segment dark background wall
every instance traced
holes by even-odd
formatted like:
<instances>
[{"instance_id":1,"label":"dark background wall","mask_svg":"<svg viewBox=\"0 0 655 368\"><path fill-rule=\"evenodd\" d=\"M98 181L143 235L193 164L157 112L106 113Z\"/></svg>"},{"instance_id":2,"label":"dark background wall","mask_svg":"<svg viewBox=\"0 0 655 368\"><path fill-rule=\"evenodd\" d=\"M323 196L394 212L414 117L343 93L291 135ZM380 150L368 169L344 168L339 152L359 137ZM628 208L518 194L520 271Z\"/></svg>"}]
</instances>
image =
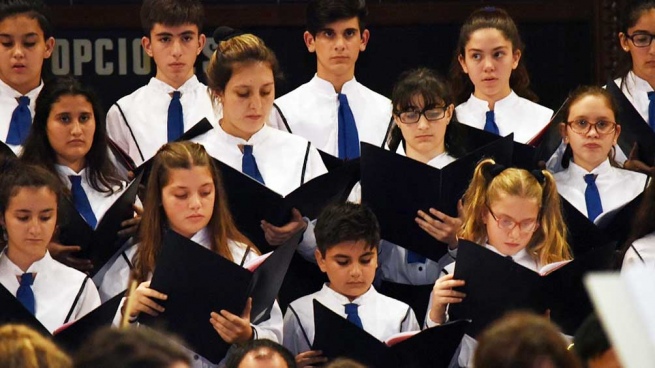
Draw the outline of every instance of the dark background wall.
<instances>
[{"instance_id":1,"label":"dark background wall","mask_svg":"<svg viewBox=\"0 0 655 368\"><path fill-rule=\"evenodd\" d=\"M535 92L540 96L542 104L556 109L571 89L580 84L598 83L604 81L607 65L604 50L615 41L611 33L605 37L607 25L603 18L611 17L612 2L598 0L534 1L369 1L371 41L358 62L356 76L362 83L383 94L389 95L395 79L404 70L419 66L429 66L447 75L460 25L471 11L482 6L496 5L505 8L517 22L526 47L524 54ZM142 34L138 20L139 1L68 1L49 1L52 10L58 44L51 70L56 74L72 73L96 87L107 106L147 82L154 73L154 65L143 55L139 45ZM277 88L278 96L309 80L315 72L315 57L307 53L302 38L304 27L304 4L300 1L231 1L206 1L207 25L205 32L209 36L217 25L228 25L249 31L263 38L277 54L287 80ZM196 64L197 75L203 79L203 68L215 45L210 41Z\"/></svg>"}]
</instances>

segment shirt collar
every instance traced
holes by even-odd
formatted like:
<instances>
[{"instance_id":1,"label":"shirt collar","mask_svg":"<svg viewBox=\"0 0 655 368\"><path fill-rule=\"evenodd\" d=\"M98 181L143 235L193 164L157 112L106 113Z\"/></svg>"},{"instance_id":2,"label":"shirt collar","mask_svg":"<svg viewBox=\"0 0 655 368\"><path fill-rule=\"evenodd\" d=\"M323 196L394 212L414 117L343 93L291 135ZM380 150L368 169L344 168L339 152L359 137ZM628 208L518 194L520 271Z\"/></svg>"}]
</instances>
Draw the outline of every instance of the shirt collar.
<instances>
[{"instance_id":1,"label":"shirt collar","mask_svg":"<svg viewBox=\"0 0 655 368\"><path fill-rule=\"evenodd\" d=\"M192 75L186 82L177 89L175 89L171 86L161 80L154 77L149 80L148 86L164 93L169 94L175 91L180 91L182 94L193 91L200 83L198 80L196 75Z\"/></svg>"},{"instance_id":2,"label":"shirt collar","mask_svg":"<svg viewBox=\"0 0 655 368\"><path fill-rule=\"evenodd\" d=\"M368 300L374 297L378 293L372 285L369 288L365 293L356 298L352 301L347 297L337 292L329 287L329 283L325 283L323 286L322 291L342 305L353 303L359 305L365 304Z\"/></svg>"},{"instance_id":3,"label":"shirt collar","mask_svg":"<svg viewBox=\"0 0 655 368\"><path fill-rule=\"evenodd\" d=\"M522 249L511 257L513 261L524 266L531 265L537 266L536 262L533 257L529 254L526 247ZM490 244L486 244L485 247L490 250L506 258L508 255L502 253L496 248Z\"/></svg>"},{"instance_id":4,"label":"shirt collar","mask_svg":"<svg viewBox=\"0 0 655 368\"><path fill-rule=\"evenodd\" d=\"M211 249L211 238L210 233L207 227L205 227L192 236L190 240L198 244L199 244L208 249Z\"/></svg>"},{"instance_id":5,"label":"shirt collar","mask_svg":"<svg viewBox=\"0 0 655 368\"><path fill-rule=\"evenodd\" d=\"M16 98L23 96L22 94L11 87L0 79L0 95L7 95L12 96ZM24 95L30 98L30 104L33 105L35 101L42 89L44 84L42 80L39 85Z\"/></svg>"},{"instance_id":6,"label":"shirt collar","mask_svg":"<svg viewBox=\"0 0 655 368\"><path fill-rule=\"evenodd\" d=\"M519 101L519 97L512 89L510 94L504 98L495 102L494 106L494 110L501 109L506 109L510 107ZM488 101L480 99L475 96L471 94L469 101L474 104L474 106L484 109L485 111L489 111L489 105Z\"/></svg>"},{"instance_id":7,"label":"shirt collar","mask_svg":"<svg viewBox=\"0 0 655 368\"><path fill-rule=\"evenodd\" d=\"M647 81L639 77L632 71L630 71L625 79L626 86L629 91L636 92L634 91L645 93L653 91L653 89Z\"/></svg>"},{"instance_id":8,"label":"shirt collar","mask_svg":"<svg viewBox=\"0 0 655 368\"><path fill-rule=\"evenodd\" d=\"M67 166L58 164L55 164L55 169L56 169L59 176L63 183L67 183L67 185L70 189L70 181L69 176L82 176L86 178L85 174L86 172L86 168L81 169L80 172L75 172L74 170Z\"/></svg>"},{"instance_id":9,"label":"shirt collar","mask_svg":"<svg viewBox=\"0 0 655 368\"><path fill-rule=\"evenodd\" d=\"M580 166L576 164L573 160L570 161L569 166L569 170L574 177L580 177L584 181L583 176L590 173L598 175L603 175L609 173L612 167L611 166L608 158L604 161L590 172L589 172Z\"/></svg>"},{"instance_id":10,"label":"shirt collar","mask_svg":"<svg viewBox=\"0 0 655 368\"><path fill-rule=\"evenodd\" d=\"M321 93L332 96L338 95L332 83L319 77L315 73L315 75L309 83ZM345 83L342 87L342 93L348 95L349 92L354 92L357 85L357 80L353 77L353 78Z\"/></svg>"},{"instance_id":11,"label":"shirt collar","mask_svg":"<svg viewBox=\"0 0 655 368\"><path fill-rule=\"evenodd\" d=\"M219 129L216 130L219 136L226 142L230 145L254 145L261 144L270 134L272 128L265 123L262 128L250 137L250 139L246 141L245 139L233 136L224 131L221 125L219 123Z\"/></svg>"},{"instance_id":12,"label":"shirt collar","mask_svg":"<svg viewBox=\"0 0 655 368\"><path fill-rule=\"evenodd\" d=\"M450 157L447 151L446 151L436 156L427 162L427 165L437 168L442 168L451 162ZM406 153L404 149L403 144L400 144L396 152L398 154L406 157Z\"/></svg>"},{"instance_id":13,"label":"shirt collar","mask_svg":"<svg viewBox=\"0 0 655 368\"><path fill-rule=\"evenodd\" d=\"M37 273L43 271L47 269L48 263L52 261L52 259L48 251L46 250L44 257L34 262L28 268L26 272L29 273ZM17 265L12 262L6 254L8 248L5 248L0 254L0 264L5 264L8 269L8 273L17 275L21 275L24 273Z\"/></svg>"}]
</instances>

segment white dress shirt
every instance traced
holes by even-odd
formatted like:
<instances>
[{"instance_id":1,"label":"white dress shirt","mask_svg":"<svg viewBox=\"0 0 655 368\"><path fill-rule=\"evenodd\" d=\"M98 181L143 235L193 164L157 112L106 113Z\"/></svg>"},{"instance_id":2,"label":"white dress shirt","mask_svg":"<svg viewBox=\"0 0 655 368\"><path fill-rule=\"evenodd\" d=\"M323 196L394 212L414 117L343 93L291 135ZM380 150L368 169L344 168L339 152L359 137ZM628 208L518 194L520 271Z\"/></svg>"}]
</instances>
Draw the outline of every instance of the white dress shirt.
<instances>
[{"instance_id":1,"label":"white dress shirt","mask_svg":"<svg viewBox=\"0 0 655 368\"><path fill-rule=\"evenodd\" d=\"M100 299L94 284L90 279L85 282L86 275L74 269L64 265L54 260L46 250L45 256L31 265L26 272L35 274L34 281L32 287L35 299L35 316L51 333L64 324L79 319L100 305ZM17 277L25 273L10 260L5 251L0 252L0 283L15 296L20 285ZM84 286L80 297L74 306L76 298L84 282ZM71 320L65 320L72 307Z\"/></svg>"},{"instance_id":2,"label":"white dress shirt","mask_svg":"<svg viewBox=\"0 0 655 368\"><path fill-rule=\"evenodd\" d=\"M622 265L622 271L632 267L646 265L650 267L655 267L655 231L633 242L632 247L629 248L626 253Z\"/></svg>"},{"instance_id":3,"label":"white dress shirt","mask_svg":"<svg viewBox=\"0 0 655 368\"><path fill-rule=\"evenodd\" d=\"M24 95L15 90L0 79L0 138L4 142L6 142L12 115L14 111L19 104L17 99ZM42 81L39 86L25 94L30 99L29 108L32 119L34 118L36 100L44 85ZM22 145L7 145L18 155L21 153Z\"/></svg>"},{"instance_id":4,"label":"white dress shirt","mask_svg":"<svg viewBox=\"0 0 655 368\"><path fill-rule=\"evenodd\" d=\"M553 110L540 105L518 96L513 90L508 96L494 103L494 115L496 124L498 127L500 136L506 136L514 132L514 141L522 143L527 143L539 133L550 121L553 114ZM489 109L488 102L475 97L472 93L470 99L456 107L456 113L458 121L464 124L483 130L486 122L486 113Z\"/></svg>"},{"instance_id":5,"label":"white dress shirt","mask_svg":"<svg viewBox=\"0 0 655 368\"><path fill-rule=\"evenodd\" d=\"M621 90L628 100L642 117L647 124L648 122L648 112L650 101L648 97L648 92L652 92L654 90L647 81L635 75L633 71L630 71L624 79L623 87L621 84L621 78L615 79L614 82Z\"/></svg>"},{"instance_id":6,"label":"white dress shirt","mask_svg":"<svg viewBox=\"0 0 655 368\"><path fill-rule=\"evenodd\" d=\"M262 322L256 325L252 325L254 338L259 339L268 339L280 343L282 342L283 321L281 309L275 300L268 320ZM259 255L251 251L246 254L248 247L244 244L232 240L228 240L228 247L235 263L240 264L245 255L245 262L249 262ZM217 365L212 363L203 357L190 351L191 355L193 368L207 368L224 366L225 358ZM203 228L190 239L208 249L211 249L211 238L208 228ZM111 278L116 281L123 280L123 290L127 287L129 276L129 268L125 267L117 267L109 271L115 275ZM128 259L133 260L135 254L139 243L129 248L126 252ZM119 325L121 318L121 308L126 299L124 299L121 304L114 319L114 325ZM226 283L230 280L222 280Z\"/></svg>"},{"instance_id":7,"label":"white dress shirt","mask_svg":"<svg viewBox=\"0 0 655 368\"><path fill-rule=\"evenodd\" d=\"M409 331L419 331L420 327L417 322L414 313L407 304L380 294L371 286L367 292L352 301L330 288L328 284L324 284L323 288L317 292L300 298L290 304L284 318L284 346L291 351L294 356L300 353L311 350L315 334L313 308L313 300L317 300L326 307L345 318L346 318L345 305L351 303L359 304L358 314L362 322L364 330L376 338L382 341L397 333ZM305 334L309 340L305 340Z\"/></svg>"},{"instance_id":8,"label":"white dress shirt","mask_svg":"<svg viewBox=\"0 0 655 368\"><path fill-rule=\"evenodd\" d=\"M585 196L585 192L587 185L583 176L590 173L598 175L595 182L600 195L603 212L596 218L596 222L603 217L604 214L620 207L627 203L642 193L645 188L647 176L641 173L617 168L611 166L608 159L590 172L577 165L571 160L568 168L558 173L554 174L559 194L569 202L581 213L588 217Z\"/></svg>"},{"instance_id":9,"label":"white dress shirt","mask_svg":"<svg viewBox=\"0 0 655 368\"><path fill-rule=\"evenodd\" d=\"M159 79L151 78L150 82L129 95L122 98L110 108L107 117L107 135L139 165L155 155L158 149L168 141L167 132L168 110L171 100L171 94L176 90L172 87ZM195 74L178 89L181 93L180 101L183 109L184 125L185 132L205 117L214 125L219 119L218 112L211 99L208 87L198 81ZM192 140L206 146L217 143L215 135L210 131ZM120 106L127 119L126 123L116 104Z\"/></svg>"},{"instance_id":10,"label":"white dress shirt","mask_svg":"<svg viewBox=\"0 0 655 368\"><path fill-rule=\"evenodd\" d=\"M276 99L275 103L281 110L292 132L310 141L320 150L334 156L338 156L338 111L339 105L338 94L331 83L315 75L309 82L300 86L296 89ZM378 146L382 146L391 118L391 103L389 99L367 88L359 83L353 78L342 86L341 93L346 95L356 123L359 140ZM268 123L279 130L288 131L278 111L274 108Z\"/></svg>"}]
</instances>

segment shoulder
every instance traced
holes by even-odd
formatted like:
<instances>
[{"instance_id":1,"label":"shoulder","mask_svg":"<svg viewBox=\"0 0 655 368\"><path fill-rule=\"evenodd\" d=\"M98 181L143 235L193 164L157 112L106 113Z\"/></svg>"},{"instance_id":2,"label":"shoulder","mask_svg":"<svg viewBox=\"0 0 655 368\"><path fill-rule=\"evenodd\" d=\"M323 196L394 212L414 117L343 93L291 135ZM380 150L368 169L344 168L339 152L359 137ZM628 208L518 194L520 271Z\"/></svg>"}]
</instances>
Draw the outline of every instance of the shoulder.
<instances>
[{"instance_id":1,"label":"shoulder","mask_svg":"<svg viewBox=\"0 0 655 368\"><path fill-rule=\"evenodd\" d=\"M64 285L78 285L82 283L87 277L85 274L75 269L65 265L53 259L48 255L49 259L47 261L49 266L48 269L53 275L56 279L57 284Z\"/></svg>"},{"instance_id":2,"label":"shoulder","mask_svg":"<svg viewBox=\"0 0 655 368\"><path fill-rule=\"evenodd\" d=\"M298 135L292 134L285 131L279 130L271 127L266 124L263 129L268 129L267 133L270 139L285 145L285 147L297 147L295 146L306 148L309 141L304 138Z\"/></svg>"},{"instance_id":3,"label":"shoulder","mask_svg":"<svg viewBox=\"0 0 655 368\"><path fill-rule=\"evenodd\" d=\"M388 106L391 102L391 100L385 96L374 91L369 88L358 82L357 83L357 88L361 95L368 100L373 103Z\"/></svg>"},{"instance_id":4,"label":"shoulder","mask_svg":"<svg viewBox=\"0 0 655 368\"><path fill-rule=\"evenodd\" d=\"M648 177L647 175L635 171L614 167L612 167L612 171L618 176L617 181L624 183L630 186L636 188L640 193L645 188Z\"/></svg>"},{"instance_id":5,"label":"shoulder","mask_svg":"<svg viewBox=\"0 0 655 368\"><path fill-rule=\"evenodd\" d=\"M519 106L532 114L539 116L546 116L551 117L553 113L553 110L549 108L529 100L522 97L518 97L518 106Z\"/></svg>"},{"instance_id":6,"label":"shoulder","mask_svg":"<svg viewBox=\"0 0 655 368\"><path fill-rule=\"evenodd\" d=\"M120 105L123 108L131 103L137 99L143 96L145 96L152 93L151 89L148 85L144 85L133 92L120 98L116 103Z\"/></svg>"},{"instance_id":7,"label":"shoulder","mask_svg":"<svg viewBox=\"0 0 655 368\"><path fill-rule=\"evenodd\" d=\"M404 316L410 307L409 305L399 300L382 294L374 290L374 299L377 304L383 306L384 314L389 315L389 313L393 313L397 312L402 314Z\"/></svg>"},{"instance_id":8,"label":"shoulder","mask_svg":"<svg viewBox=\"0 0 655 368\"><path fill-rule=\"evenodd\" d=\"M319 291L299 298L290 303L288 308L287 313L295 313L300 319L303 316L313 316L313 300L321 300L321 296Z\"/></svg>"},{"instance_id":9,"label":"shoulder","mask_svg":"<svg viewBox=\"0 0 655 368\"><path fill-rule=\"evenodd\" d=\"M287 103L292 103L297 101L306 99L307 95L313 93L311 92L312 88L309 82L299 86L293 90L275 99L275 103L279 105L283 105Z\"/></svg>"}]
</instances>

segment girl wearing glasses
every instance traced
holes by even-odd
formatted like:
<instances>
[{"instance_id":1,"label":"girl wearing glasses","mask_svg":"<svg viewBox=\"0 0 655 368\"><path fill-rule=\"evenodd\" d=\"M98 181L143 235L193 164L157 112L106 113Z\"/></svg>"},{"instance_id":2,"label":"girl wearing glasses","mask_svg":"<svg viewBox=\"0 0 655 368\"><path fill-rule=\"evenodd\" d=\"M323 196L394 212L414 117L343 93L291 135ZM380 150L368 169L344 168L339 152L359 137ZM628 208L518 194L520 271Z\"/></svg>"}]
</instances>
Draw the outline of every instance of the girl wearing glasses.
<instances>
[{"instance_id":1,"label":"girl wearing glasses","mask_svg":"<svg viewBox=\"0 0 655 368\"><path fill-rule=\"evenodd\" d=\"M561 123L560 127L564 142L567 146L562 162L564 170L555 174L559 193L577 209L593 222L600 214L619 207L633 199L644 190L647 177L643 174L617 168L614 159L614 149L621 131L621 126L615 122L618 108L610 93L600 87L590 86L582 86L572 92L563 111L567 121Z\"/></svg>"},{"instance_id":2,"label":"girl wearing glasses","mask_svg":"<svg viewBox=\"0 0 655 368\"><path fill-rule=\"evenodd\" d=\"M481 244L491 250L504 256L510 256L517 263L536 272L546 264L572 259L566 239L566 230L560 210L560 202L554 178L548 171L536 171L532 173L523 169L505 168L495 164L493 160L487 159L480 162L476 168L470 184L464 196L464 222L458 237ZM446 309L448 304L461 302L466 295L452 289L463 285L465 281L453 279L454 263L445 267L445 275L437 279L432 292L426 324L429 328L447 321ZM468 366L476 342L471 337L465 336L459 358L459 366Z\"/></svg>"},{"instance_id":3,"label":"girl wearing glasses","mask_svg":"<svg viewBox=\"0 0 655 368\"><path fill-rule=\"evenodd\" d=\"M538 97L529 89L529 77L522 59L523 46L516 25L510 16L504 10L493 7L485 7L472 13L462 26L456 50L451 66L451 73L456 99L459 104L456 108L458 119L462 123L500 135L505 136L513 132L515 141L525 143L535 137L550 121L553 111L535 103Z\"/></svg>"}]
</instances>

